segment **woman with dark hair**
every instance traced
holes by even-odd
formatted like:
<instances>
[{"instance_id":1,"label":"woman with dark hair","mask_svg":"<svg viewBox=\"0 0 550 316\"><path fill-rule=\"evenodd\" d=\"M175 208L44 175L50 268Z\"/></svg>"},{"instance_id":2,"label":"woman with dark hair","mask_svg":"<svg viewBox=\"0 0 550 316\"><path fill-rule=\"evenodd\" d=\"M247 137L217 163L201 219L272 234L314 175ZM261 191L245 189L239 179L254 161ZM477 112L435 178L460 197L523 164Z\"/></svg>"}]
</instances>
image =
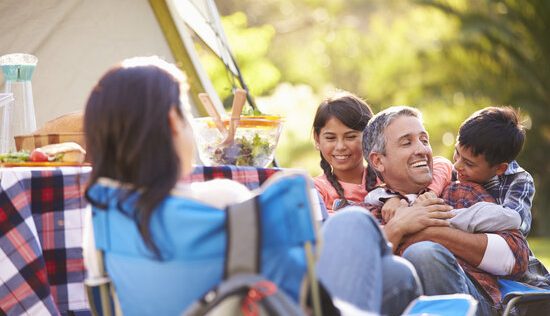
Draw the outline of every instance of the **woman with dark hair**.
<instances>
[{"instance_id":1,"label":"woman with dark hair","mask_svg":"<svg viewBox=\"0 0 550 316\"><path fill-rule=\"evenodd\" d=\"M248 199L251 195L245 186L230 180L219 180L186 184L177 181L191 172L194 153L194 140L185 105L186 84L183 75L175 66L154 57L128 59L108 71L93 88L86 107L84 122L88 153L93 166L87 197L92 205L94 234L85 234L84 255L89 279L101 276L94 255L96 242L104 252L106 269L115 286L124 315L177 315L222 280L225 244L223 234L224 206ZM413 271L407 265L391 266L386 259L391 251L372 216L356 209L332 217L324 223L322 232L325 239L317 265L319 279L339 307L350 307L379 314L384 299L391 297L382 294L382 281L393 288L390 314L399 314L410 301L420 294L418 282ZM297 302L302 299L300 290L306 267L305 256L297 249L275 245L261 251L267 253L269 260L262 260L262 273ZM285 232L285 228L274 225L270 229ZM90 231L92 219L90 215L85 230ZM391 278L386 276L385 270L392 270Z\"/></svg>"}]
</instances>

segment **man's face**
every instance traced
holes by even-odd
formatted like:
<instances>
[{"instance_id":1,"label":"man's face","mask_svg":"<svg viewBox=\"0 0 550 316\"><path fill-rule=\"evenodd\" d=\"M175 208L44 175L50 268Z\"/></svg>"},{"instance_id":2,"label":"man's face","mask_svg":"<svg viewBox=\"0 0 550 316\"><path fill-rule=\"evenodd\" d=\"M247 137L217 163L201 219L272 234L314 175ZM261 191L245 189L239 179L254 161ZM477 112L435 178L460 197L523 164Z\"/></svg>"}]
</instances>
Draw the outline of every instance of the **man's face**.
<instances>
[{"instance_id":1,"label":"man's face","mask_svg":"<svg viewBox=\"0 0 550 316\"><path fill-rule=\"evenodd\" d=\"M393 121L384 131L386 142L386 151L385 155L378 154L380 165L376 167L383 177L386 184L392 189L404 194L417 193L425 188L431 183L432 179L433 164L432 157L432 150L429 141L429 136L420 120L418 118L410 116L400 116Z\"/></svg>"},{"instance_id":2,"label":"man's face","mask_svg":"<svg viewBox=\"0 0 550 316\"><path fill-rule=\"evenodd\" d=\"M478 155L474 155L470 148L464 147L457 143L455 147L455 151L453 157L454 163L454 167L457 172L458 180L462 182L472 182L480 184L483 184L487 182L493 177L498 174L500 174L506 170L507 164L499 164L492 166L488 163L483 154Z\"/></svg>"}]
</instances>

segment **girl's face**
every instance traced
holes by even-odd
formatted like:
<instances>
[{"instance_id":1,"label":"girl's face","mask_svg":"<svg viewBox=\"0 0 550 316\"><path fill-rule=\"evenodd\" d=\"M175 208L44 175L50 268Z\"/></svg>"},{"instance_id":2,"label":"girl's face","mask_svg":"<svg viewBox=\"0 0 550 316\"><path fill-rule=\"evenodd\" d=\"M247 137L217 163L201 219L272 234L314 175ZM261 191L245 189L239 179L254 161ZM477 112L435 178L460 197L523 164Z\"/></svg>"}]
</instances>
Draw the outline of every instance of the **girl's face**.
<instances>
[{"instance_id":1,"label":"girl's face","mask_svg":"<svg viewBox=\"0 0 550 316\"><path fill-rule=\"evenodd\" d=\"M324 158L333 168L333 172L339 180L347 181L344 179L363 174L364 164L362 149L362 131L358 131L348 127L335 117L331 117L321 129L319 134L314 135L316 146L320 151Z\"/></svg>"}]
</instances>

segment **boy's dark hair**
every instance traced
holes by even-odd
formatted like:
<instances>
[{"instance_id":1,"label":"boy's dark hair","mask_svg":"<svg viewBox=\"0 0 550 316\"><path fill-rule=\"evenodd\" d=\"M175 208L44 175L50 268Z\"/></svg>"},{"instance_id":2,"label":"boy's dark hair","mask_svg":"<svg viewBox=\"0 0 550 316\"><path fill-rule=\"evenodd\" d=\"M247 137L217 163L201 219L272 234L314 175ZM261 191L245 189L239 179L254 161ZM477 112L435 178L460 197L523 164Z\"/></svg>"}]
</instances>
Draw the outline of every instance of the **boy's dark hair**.
<instances>
[{"instance_id":1,"label":"boy's dark hair","mask_svg":"<svg viewBox=\"0 0 550 316\"><path fill-rule=\"evenodd\" d=\"M505 162L511 162L516 158L522 149L525 138L525 131L519 120L519 115L517 111L511 107L488 107L474 113L461 125L457 140L460 145L471 150L474 155L478 155L483 154L490 166Z\"/></svg>"}]
</instances>

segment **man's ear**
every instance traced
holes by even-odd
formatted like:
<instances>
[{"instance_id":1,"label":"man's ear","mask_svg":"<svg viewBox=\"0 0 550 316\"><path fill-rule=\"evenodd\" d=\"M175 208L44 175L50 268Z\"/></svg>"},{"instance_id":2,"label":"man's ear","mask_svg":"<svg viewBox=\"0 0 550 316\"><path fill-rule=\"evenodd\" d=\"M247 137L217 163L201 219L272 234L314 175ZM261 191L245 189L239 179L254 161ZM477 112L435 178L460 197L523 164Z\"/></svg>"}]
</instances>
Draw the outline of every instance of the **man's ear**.
<instances>
[{"instance_id":1,"label":"man's ear","mask_svg":"<svg viewBox=\"0 0 550 316\"><path fill-rule=\"evenodd\" d=\"M382 160L383 155L381 153L375 152L371 152L368 157L368 161L370 162L370 166L379 173L383 173L385 169Z\"/></svg>"},{"instance_id":2,"label":"man's ear","mask_svg":"<svg viewBox=\"0 0 550 316\"><path fill-rule=\"evenodd\" d=\"M505 162L499 164L497 164L496 169L496 175L502 175L507 169L509 164Z\"/></svg>"}]
</instances>

